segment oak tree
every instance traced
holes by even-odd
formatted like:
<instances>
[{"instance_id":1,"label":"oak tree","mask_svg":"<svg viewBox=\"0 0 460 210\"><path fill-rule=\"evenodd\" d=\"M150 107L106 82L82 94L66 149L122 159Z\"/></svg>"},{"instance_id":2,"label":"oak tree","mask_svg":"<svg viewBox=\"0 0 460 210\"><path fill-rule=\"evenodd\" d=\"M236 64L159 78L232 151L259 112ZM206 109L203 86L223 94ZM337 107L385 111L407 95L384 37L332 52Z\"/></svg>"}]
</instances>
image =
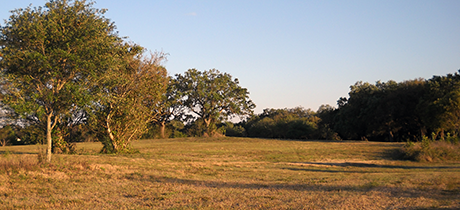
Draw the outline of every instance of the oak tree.
<instances>
[{"instance_id":1,"label":"oak tree","mask_svg":"<svg viewBox=\"0 0 460 210\"><path fill-rule=\"evenodd\" d=\"M231 75L227 73L222 73L216 69L212 69L207 71L199 71L195 69L190 69L183 74L176 74L176 83L181 102L187 109L186 115L193 120L201 120L205 127L205 134L211 136L216 134L216 123L220 121L229 119L229 117L251 115L256 105L249 99L249 92L246 88L240 87L238 78L232 79Z\"/></svg>"},{"instance_id":2,"label":"oak tree","mask_svg":"<svg viewBox=\"0 0 460 210\"><path fill-rule=\"evenodd\" d=\"M124 54L122 45L123 41L115 31L115 24L103 16L106 10L93 8L93 2L87 2L83 0L51 0L42 7L29 7L12 11L10 18L0 29L0 65L4 78L3 82L4 93L3 102L7 104L23 117L33 115L46 124L47 162L51 162L51 150L53 130L63 116L70 111L83 107L93 100L91 95L87 93L93 81L108 70L114 68L118 65L118 61Z\"/></svg>"}]
</instances>

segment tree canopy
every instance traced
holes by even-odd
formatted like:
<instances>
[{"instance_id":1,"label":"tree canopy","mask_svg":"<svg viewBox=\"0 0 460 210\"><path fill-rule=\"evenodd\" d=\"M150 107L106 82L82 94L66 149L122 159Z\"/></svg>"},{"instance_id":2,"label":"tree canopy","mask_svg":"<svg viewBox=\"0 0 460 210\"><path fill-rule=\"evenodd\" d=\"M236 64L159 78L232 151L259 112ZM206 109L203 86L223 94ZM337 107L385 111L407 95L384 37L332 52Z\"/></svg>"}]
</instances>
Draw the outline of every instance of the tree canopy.
<instances>
[{"instance_id":1,"label":"tree canopy","mask_svg":"<svg viewBox=\"0 0 460 210\"><path fill-rule=\"evenodd\" d=\"M177 92L180 96L181 104L187 108L187 112L183 114L187 115L188 119L196 120L197 119L202 120L205 126L205 131L207 135L214 135L216 130L216 123L234 116L243 116L252 114L255 107L255 105L249 98L249 93L247 89L239 86L239 79L232 79L231 75L227 73L222 73L215 69L201 72L195 69L190 69L183 74L177 74L175 84L177 87Z\"/></svg>"},{"instance_id":2,"label":"tree canopy","mask_svg":"<svg viewBox=\"0 0 460 210\"><path fill-rule=\"evenodd\" d=\"M52 131L62 117L71 111L83 107L92 101L91 94L88 94L88 89L95 80L109 70L117 67L120 60L127 52L121 39L115 32L115 25L108 19L103 16L106 10L93 9L93 2L74 0L57 0L46 3L44 7L30 7L14 10L5 25L0 27L0 52L1 56L0 65L4 76L3 87L6 91L2 100L23 117L34 115L40 122L46 122L47 160L51 160Z\"/></svg>"}]
</instances>

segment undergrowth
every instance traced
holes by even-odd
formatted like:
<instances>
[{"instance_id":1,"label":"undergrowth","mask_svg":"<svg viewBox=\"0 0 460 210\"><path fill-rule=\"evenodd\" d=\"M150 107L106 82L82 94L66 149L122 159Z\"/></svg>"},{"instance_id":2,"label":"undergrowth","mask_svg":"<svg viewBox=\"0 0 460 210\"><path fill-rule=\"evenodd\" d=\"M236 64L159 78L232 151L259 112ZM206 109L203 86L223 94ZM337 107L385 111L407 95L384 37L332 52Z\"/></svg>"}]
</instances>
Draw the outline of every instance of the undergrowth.
<instances>
[{"instance_id":1,"label":"undergrowth","mask_svg":"<svg viewBox=\"0 0 460 210\"><path fill-rule=\"evenodd\" d=\"M422 162L435 162L456 161L460 161L460 145L458 141L438 140L432 140L427 137L423 137L422 141L418 142L410 142L408 141L401 151L404 159Z\"/></svg>"}]
</instances>

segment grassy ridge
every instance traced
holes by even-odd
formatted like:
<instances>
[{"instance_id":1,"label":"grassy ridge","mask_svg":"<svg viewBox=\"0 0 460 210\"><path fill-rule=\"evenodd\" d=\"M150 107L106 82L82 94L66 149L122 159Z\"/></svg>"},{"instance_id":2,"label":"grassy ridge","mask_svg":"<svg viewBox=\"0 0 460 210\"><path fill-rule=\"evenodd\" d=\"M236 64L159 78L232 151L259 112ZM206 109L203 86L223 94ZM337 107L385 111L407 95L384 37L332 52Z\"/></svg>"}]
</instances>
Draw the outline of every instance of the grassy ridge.
<instances>
[{"instance_id":1,"label":"grassy ridge","mask_svg":"<svg viewBox=\"0 0 460 210\"><path fill-rule=\"evenodd\" d=\"M37 164L37 146L0 147L0 204L3 208L20 208L31 209L44 208L67 209L111 209L115 208L138 209L300 209L380 209L419 208L460 208L460 163L456 162L437 164L394 160L392 157L403 143L293 141L272 140L241 138L184 138L186 139L144 140L135 142L133 146L141 152L120 156L97 154L102 146L98 143L85 143L77 145L80 155L55 155L52 164L45 167Z\"/></svg>"}]
</instances>

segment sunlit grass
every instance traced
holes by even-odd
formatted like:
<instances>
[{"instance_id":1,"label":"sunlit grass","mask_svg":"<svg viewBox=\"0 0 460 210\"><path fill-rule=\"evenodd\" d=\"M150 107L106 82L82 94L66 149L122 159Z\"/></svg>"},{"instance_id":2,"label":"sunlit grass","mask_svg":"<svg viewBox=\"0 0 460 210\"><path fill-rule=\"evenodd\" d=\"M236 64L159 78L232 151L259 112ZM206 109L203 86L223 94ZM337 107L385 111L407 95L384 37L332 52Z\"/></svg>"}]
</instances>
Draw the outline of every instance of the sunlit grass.
<instances>
[{"instance_id":1,"label":"sunlit grass","mask_svg":"<svg viewBox=\"0 0 460 210\"><path fill-rule=\"evenodd\" d=\"M446 164L424 163L394 160L393 156L403 144L397 143L304 141L271 140L243 138L185 138L183 139L143 140L135 142L133 146L139 153L123 155L113 155L97 154L103 146L99 143L82 143L77 146L78 155L54 155L52 163L48 165L40 165L35 159L38 153L37 146L0 147L0 206L9 209L13 208L40 209L46 208L63 209L227 209L383 209L416 208L460 208L460 163L453 162Z\"/></svg>"}]
</instances>

